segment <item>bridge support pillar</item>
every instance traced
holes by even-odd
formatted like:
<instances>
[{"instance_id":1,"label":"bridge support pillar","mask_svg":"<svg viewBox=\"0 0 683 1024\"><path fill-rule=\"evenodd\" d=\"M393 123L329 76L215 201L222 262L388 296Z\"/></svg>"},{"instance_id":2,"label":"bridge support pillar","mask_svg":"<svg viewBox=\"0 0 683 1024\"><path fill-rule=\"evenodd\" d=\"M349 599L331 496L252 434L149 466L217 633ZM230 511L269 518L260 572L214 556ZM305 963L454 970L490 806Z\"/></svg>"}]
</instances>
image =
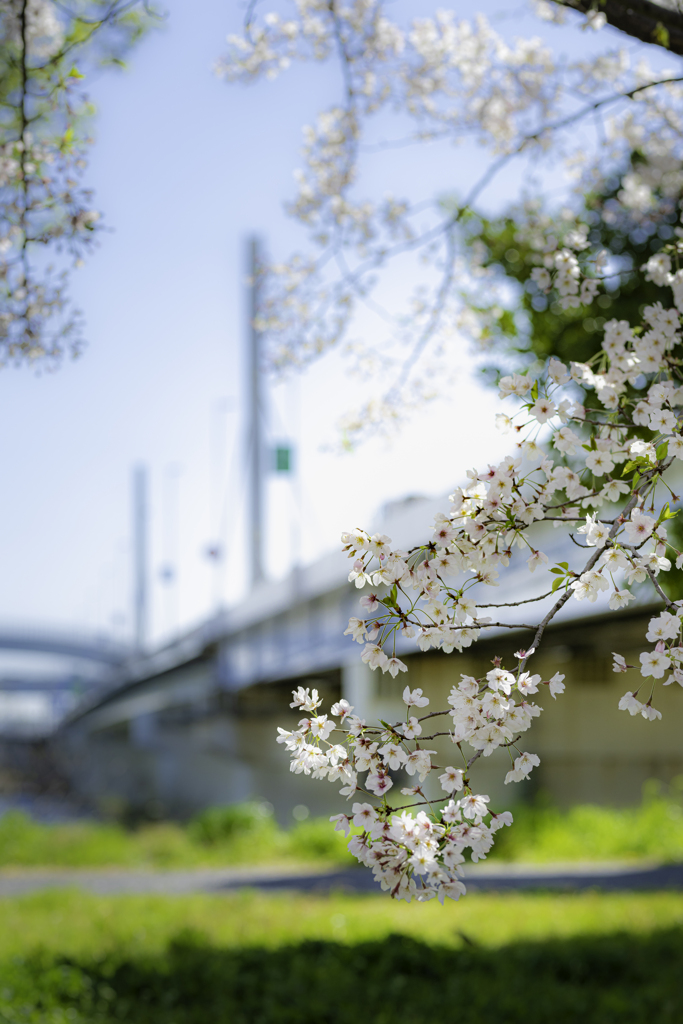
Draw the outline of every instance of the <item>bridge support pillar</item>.
<instances>
[{"instance_id":1,"label":"bridge support pillar","mask_svg":"<svg viewBox=\"0 0 683 1024\"><path fill-rule=\"evenodd\" d=\"M354 713L368 721L373 712L375 689L374 672L357 656L342 665L342 697L348 701L354 708Z\"/></svg>"}]
</instances>

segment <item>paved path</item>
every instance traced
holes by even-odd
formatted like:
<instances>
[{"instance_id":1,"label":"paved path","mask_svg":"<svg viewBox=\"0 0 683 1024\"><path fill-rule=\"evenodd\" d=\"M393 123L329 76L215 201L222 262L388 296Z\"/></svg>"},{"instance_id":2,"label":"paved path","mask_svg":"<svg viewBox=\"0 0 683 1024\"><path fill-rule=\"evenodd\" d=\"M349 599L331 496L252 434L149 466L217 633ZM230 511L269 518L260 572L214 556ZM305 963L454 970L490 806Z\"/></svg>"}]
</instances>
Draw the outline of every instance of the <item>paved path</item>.
<instances>
[{"instance_id":1,"label":"paved path","mask_svg":"<svg viewBox=\"0 0 683 1024\"><path fill-rule=\"evenodd\" d=\"M102 895L134 893L177 895L201 892L219 893L246 887L269 891L290 890L324 893L339 891L366 893L380 891L370 871L362 868L343 868L332 871L298 867L271 867L257 868L203 869L177 871L111 870L48 870L0 871L0 896L15 896L46 889L74 887ZM531 890L578 891L595 888L611 891L683 889L683 865L622 864L510 865L492 863L472 865L464 878L470 892L485 891Z\"/></svg>"}]
</instances>

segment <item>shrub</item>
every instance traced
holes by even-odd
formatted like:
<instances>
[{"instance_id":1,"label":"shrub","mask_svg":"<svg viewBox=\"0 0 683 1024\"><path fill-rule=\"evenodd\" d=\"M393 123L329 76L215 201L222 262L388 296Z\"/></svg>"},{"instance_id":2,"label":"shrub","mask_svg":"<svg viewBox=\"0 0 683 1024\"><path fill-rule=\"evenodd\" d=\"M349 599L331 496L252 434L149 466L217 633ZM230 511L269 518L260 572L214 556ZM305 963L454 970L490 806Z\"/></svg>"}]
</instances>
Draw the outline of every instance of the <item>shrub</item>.
<instances>
[{"instance_id":1,"label":"shrub","mask_svg":"<svg viewBox=\"0 0 683 1024\"><path fill-rule=\"evenodd\" d=\"M272 806L264 802L251 801L241 803L208 808L197 815L190 821L187 830L191 839L204 844L214 844L237 837L258 832L273 830L272 813Z\"/></svg>"}]
</instances>

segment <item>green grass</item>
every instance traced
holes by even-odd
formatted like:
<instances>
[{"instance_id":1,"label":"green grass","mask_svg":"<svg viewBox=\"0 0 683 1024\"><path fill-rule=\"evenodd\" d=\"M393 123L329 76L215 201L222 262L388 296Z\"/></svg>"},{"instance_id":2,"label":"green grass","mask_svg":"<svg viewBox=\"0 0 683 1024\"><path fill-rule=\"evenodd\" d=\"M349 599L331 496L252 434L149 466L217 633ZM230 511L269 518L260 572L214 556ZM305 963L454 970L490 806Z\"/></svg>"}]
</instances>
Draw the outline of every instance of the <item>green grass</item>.
<instances>
[{"instance_id":1,"label":"green grass","mask_svg":"<svg viewBox=\"0 0 683 1024\"><path fill-rule=\"evenodd\" d=\"M361 1015L365 1024L456 1024L640 1024L683 1020L680 965L683 954L683 893L548 895L473 895L447 907L395 904L385 897L337 895L331 897L245 892L225 895L170 898L155 896L93 897L79 892L49 892L0 902L0 1021L4 1024L232 1024L355 1024Z\"/></svg>"},{"instance_id":2,"label":"green grass","mask_svg":"<svg viewBox=\"0 0 683 1024\"><path fill-rule=\"evenodd\" d=\"M253 805L246 804L227 809L216 808L199 816L186 827L172 823L147 824L135 829L127 829L120 825L86 821L74 823L47 825L36 822L22 812L12 811L0 818L0 868L10 868L47 866L65 868L91 868L112 866L134 868L177 868L285 862L323 862L333 864L356 863L347 850L343 835L334 831L327 818L299 822L287 831L279 828L271 818L240 813Z\"/></svg>"},{"instance_id":3,"label":"green grass","mask_svg":"<svg viewBox=\"0 0 683 1024\"><path fill-rule=\"evenodd\" d=\"M326 818L308 819L284 831L263 810L263 805L254 802L230 807L208 809L186 826L170 823L148 824L132 830L116 824L90 822L56 825L39 824L17 811L0 818L0 868L54 867L69 868L89 867L172 868L287 863L318 863L332 866L355 864L340 833L334 831ZM683 804L680 785L665 791L653 782L647 785L642 803L637 807L619 810L586 805L563 812L544 806L516 807L514 826L498 831L491 856L498 860L537 862L584 860L647 859L663 862L683 861Z\"/></svg>"},{"instance_id":4,"label":"green grass","mask_svg":"<svg viewBox=\"0 0 683 1024\"><path fill-rule=\"evenodd\" d=\"M655 782L647 784L641 806L619 810L589 805L577 806L563 813L551 807L522 807L515 810L513 826L498 832L494 854L497 859L525 862L542 862L587 860L650 859L661 862L683 861L683 809L680 786L673 786L667 792Z\"/></svg>"},{"instance_id":5,"label":"green grass","mask_svg":"<svg viewBox=\"0 0 683 1024\"><path fill-rule=\"evenodd\" d=\"M520 941L608 934L620 931L643 935L659 928L683 927L683 893L662 893L493 894L475 893L444 907L433 901L424 905L399 903L383 895L353 895L340 893L327 897L293 893L269 893L247 890L227 894L172 897L153 895L97 896L74 890L47 890L26 896L0 899L0 961L41 951L50 955L106 957L122 949L137 957L160 954L179 933L199 934L207 943L222 947L278 948L284 944L333 940L351 944L381 940L393 934L405 934L426 943L461 948L465 939L489 949Z\"/></svg>"}]
</instances>

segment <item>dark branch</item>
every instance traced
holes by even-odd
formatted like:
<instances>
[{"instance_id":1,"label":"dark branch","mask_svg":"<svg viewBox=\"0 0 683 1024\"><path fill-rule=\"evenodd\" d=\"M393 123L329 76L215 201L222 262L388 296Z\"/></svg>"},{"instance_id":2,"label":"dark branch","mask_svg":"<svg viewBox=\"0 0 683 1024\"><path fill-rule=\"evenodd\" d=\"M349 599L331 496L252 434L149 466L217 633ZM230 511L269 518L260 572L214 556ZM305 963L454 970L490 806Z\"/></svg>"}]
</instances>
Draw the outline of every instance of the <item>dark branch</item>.
<instances>
[{"instance_id":1,"label":"dark branch","mask_svg":"<svg viewBox=\"0 0 683 1024\"><path fill-rule=\"evenodd\" d=\"M683 15L679 11L664 7L649 0L602 0L596 9L605 14L608 24L629 36L646 43L662 46L674 53L683 55ZM556 0L558 5L586 13L596 8L594 0Z\"/></svg>"}]
</instances>

